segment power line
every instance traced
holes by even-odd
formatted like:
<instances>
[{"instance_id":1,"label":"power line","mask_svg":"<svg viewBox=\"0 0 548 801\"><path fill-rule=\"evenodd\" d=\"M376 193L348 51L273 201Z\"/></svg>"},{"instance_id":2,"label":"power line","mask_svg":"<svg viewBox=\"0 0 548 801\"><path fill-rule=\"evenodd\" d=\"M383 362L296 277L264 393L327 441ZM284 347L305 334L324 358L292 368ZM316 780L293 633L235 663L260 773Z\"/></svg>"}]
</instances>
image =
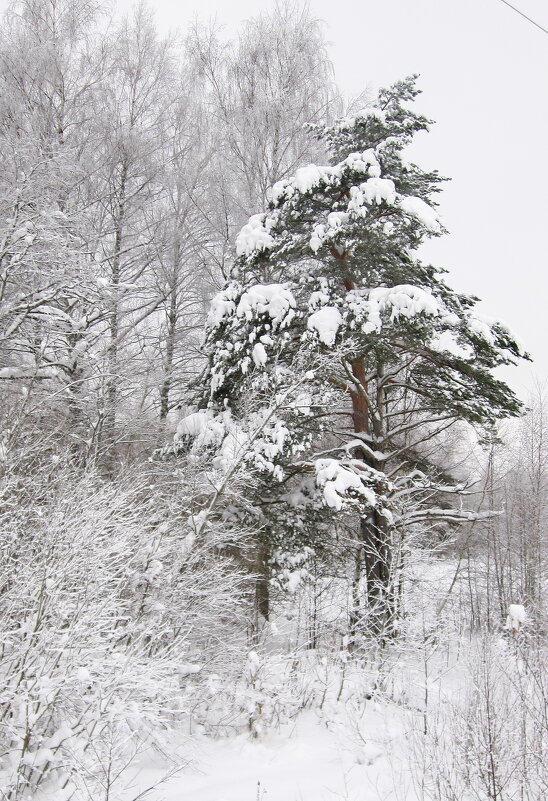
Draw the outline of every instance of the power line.
<instances>
[{"instance_id":1,"label":"power line","mask_svg":"<svg viewBox=\"0 0 548 801\"><path fill-rule=\"evenodd\" d=\"M542 26L534 20L519 9L514 6L507 0L501 0L503 3L512 9L521 16L528 21L538 28L546 34L548 34L548 30Z\"/></svg>"}]
</instances>

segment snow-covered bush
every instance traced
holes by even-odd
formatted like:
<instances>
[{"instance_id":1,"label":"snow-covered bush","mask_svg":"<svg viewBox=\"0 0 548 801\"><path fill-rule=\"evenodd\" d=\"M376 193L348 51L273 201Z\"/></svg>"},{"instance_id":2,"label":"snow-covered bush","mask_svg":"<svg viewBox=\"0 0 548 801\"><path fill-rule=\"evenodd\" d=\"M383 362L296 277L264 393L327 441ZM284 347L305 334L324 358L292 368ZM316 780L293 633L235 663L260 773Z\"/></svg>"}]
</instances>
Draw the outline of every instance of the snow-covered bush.
<instances>
[{"instance_id":1,"label":"snow-covered bush","mask_svg":"<svg viewBox=\"0 0 548 801\"><path fill-rule=\"evenodd\" d=\"M210 534L193 543L187 521L178 502L171 508L161 493L162 482L157 478L157 494L151 493L146 474L107 484L92 475L78 475L66 468L30 479L5 476L0 497L0 557L3 582L0 598L0 749L0 784L8 801L26 798L38 787L55 788L55 799L79 798L84 789L100 799L110 780L111 766L151 744L161 747L170 725L190 716L201 676L220 664L228 671L234 639L238 639L237 613L242 595L237 572L219 553L220 537Z\"/></svg>"},{"instance_id":2,"label":"snow-covered bush","mask_svg":"<svg viewBox=\"0 0 548 801\"><path fill-rule=\"evenodd\" d=\"M484 635L481 639L473 641L459 658L457 683L445 682L444 704L433 705L428 717L428 730L416 731L414 761L422 798L440 801L469 801L485 799L536 801L545 797L548 791L546 754L548 750L548 731L546 713L548 706L548 690L545 647L532 646L525 641L508 641L497 635Z\"/></svg>"}]
</instances>

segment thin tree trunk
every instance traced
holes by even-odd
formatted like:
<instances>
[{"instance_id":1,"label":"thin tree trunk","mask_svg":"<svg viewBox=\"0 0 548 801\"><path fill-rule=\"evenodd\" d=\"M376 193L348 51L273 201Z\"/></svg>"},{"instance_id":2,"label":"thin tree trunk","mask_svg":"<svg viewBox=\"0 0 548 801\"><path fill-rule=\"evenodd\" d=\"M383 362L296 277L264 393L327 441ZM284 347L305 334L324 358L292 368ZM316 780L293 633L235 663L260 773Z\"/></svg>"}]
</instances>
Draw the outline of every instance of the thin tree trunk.
<instances>
[{"instance_id":1,"label":"thin tree trunk","mask_svg":"<svg viewBox=\"0 0 548 801\"><path fill-rule=\"evenodd\" d=\"M112 473L115 456L116 434L116 411L118 396L118 342L120 322L119 293L121 278L121 255L125 217L126 191L128 172L127 165L124 161L121 168L119 192L115 221L115 234L114 249L111 261L112 306L109 318L109 344L107 352L107 371L103 430L101 439L102 461L108 474Z\"/></svg>"},{"instance_id":2,"label":"thin tree trunk","mask_svg":"<svg viewBox=\"0 0 548 801\"><path fill-rule=\"evenodd\" d=\"M175 346L175 340L177 320L177 308L176 283L174 282L170 295L170 302L167 323L166 345L165 368L165 377L160 389L160 418L165 419L170 409L169 402L169 397L173 379L173 369Z\"/></svg>"},{"instance_id":3,"label":"thin tree trunk","mask_svg":"<svg viewBox=\"0 0 548 801\"><path fill-rule=\"evenodd\" d=\"M267 542L261 541L258 546L257 551L256 565L257 575L255 587L255 603L257 622L259 617L262 617L265 621L269 621L270 609L270 550Z\"/></svg>"}]
</instances>

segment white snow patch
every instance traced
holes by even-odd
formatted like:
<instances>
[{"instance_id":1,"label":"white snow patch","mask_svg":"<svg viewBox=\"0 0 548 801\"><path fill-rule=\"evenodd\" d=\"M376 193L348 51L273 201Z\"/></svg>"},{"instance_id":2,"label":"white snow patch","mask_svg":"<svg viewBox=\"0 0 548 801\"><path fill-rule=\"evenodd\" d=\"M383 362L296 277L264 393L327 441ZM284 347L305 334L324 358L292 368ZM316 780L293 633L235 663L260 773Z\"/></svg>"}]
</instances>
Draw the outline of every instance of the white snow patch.
<instances>
[{"instance_id":1,"label":"white snow patch","mask_svg":"<svg viewBox=\"0 0 548 801\"><path fill-rule=\"evenodd\" d=\"M369 204L375 203L379 206L383 201L391 205L395 204L396 197L396 192L394 182L390 179L384 179L377 177L370 177L366 182L361 184L360 188L363 193L365 201Z\"/></svg>"},{"instance_id":2,"label":"white snow patch","mask_svg":"<svg viewBox=\"0 0 548 801\"><path fill-rule=\"evenodd\" d=\"M345 118L337 123L340 127L341 123L346 127L355 125L357 121L358 121L370 118L374 118L381 122L385 122L386 118L386 112L382 109L372 106L370 107L365 107L356 112L354 116Z\"/></svg>"},{"instance_id":3,"label":"white snow patch","mask_svg":"<svg viewBox=\"0 0 548 801\"><path fill-rule=\"evenodd\" d=\"M520 630L526 620L526 612L524 606L520 604L509 604L508 613L505 626L506 630L515 632Z\"/></svg>"},{"instance_id":4,"label":"white snow patch","mask_svg":"<svg viewBox=\"0 0 548 801\"><path fill-rule=\"evenodd\" d=\"M430 348L438 352L447 352L458 358L469 360L474 358L474 351L472 347L468 345L459 343L453 333L448 329L435 336L428 344Z\"/></svg>"},{"instance_id":5,"label":"white snow patch","mask_svg":"<svg viewBox=\"0 0 548 801\"><path fill-rule=\"evenodd\" d=\"M430 231L437 233L441 231L441 224L437 212L428 204L420 198L412 196L400 196L399 201L399 206L405 213L414 218Z\"/></svg>"},{"instance_id":6,"label":"white snow patch","mask_svg":"<svg viewBox=\"0 0 548 801\"><path fill-rule=\"evenodd\" d=\"M348 498L348 491L352 490L363 497L372 507L376 505L376 497L374 492L365 486L358 474L334 459L322 459L315 462L316 480L317 486L323 489L323 497L326 505L339 511L342 507L344 500Z\"/></svg>"},{"instance_id":7,"label":"white snow patch","mask_svg":"<svg viewBox=\"0 0 548 801\"><path fill-rule=\"evenodd\" d=\"M313 330L317 332L321 341L328 346L334 345L338 330L343 321L342 317L337 307L325 306L309 316L307 323L308 330Z\"/></svg>"},{"instance_id":8,"label":"white snow patch","mask_svg":"<svg viewBox=\"0 0 548 801\"><path fill-rule=\"evenodd\" d=\"M218 293L212 300L210 306L207 323L210 328L215 328L226 318L233 314L235 310L235 305L234 301L230 296L230 292L225 290L225 291Z\"/></svg>"},{"instance_id":9,"label":"white snow patch","mask_svg":"<svg viewBox=\"0 0 548 801\"><path fill-rule=\"evenodd\" d=\"M178 424L175 436L175 442L184 437L188 437L194 440L193 447L197 450L220 444L225 436L230 422L230 412L224 412L219 415L215 415L212 410L200 410L183 418Z\"/></svg>"},{"instance_id":10,"label":"white snow patch","mask_svg":"<svg viewBox=\"0 0 548 801\"><path fill-rule=\"evenodd\" d=\"M267 354L265 349L262 343L259 342L254 345L252 352L252 357L256 367L260 368L266 364L268 360Z\"/></svg>"},{"instance_id":11,"label":"white snow patch","mask_svg":"<svg viewBox=\"0 0 548 801\"><path fill-rule=\"evenodd\" d=\"M290 322L294 315L295 299L291 291L282 284L256 284L243 293L237 306L236 313L238 317L246 317L249 321L258 314L263 313L268 314L272 321L274 327L278 326L282 327Z\"/></svg>"},{"instance_id":12,"label":"white snow patch","mask_svg":"<svg viewBox=\"0 0 548 801\"><path fill-rule=\"evenodd\" d=\"M238 256L249 255L255 251L261 251L269 249L273 246L274 242L270 234L264 224L266 218L264 214L259 214L251 216L247 224L243 226L236 239L236 252Z\"/></svg>"},{"instance_id":13,"label":"white snow patch","mask_svg":"<svg viewBox=\"0 0 548 801\"><path fill-rule=\"evenodd\" d=\"M494 345L496 338L487 319L482 318L476 314L468 314L467 317L468 326L473 333L487 341L489 344Z\"/></svg>"},{"instance_id":14,"label":"white snow patch","mask_svg":"<svg viewBox=\"0 0 548 801\"><path fill-rule=\"evenodd\" d=\"M308 192L319 184L324 175L324 168L323 168L313 164L300 168L296 171L295 176L292 181L293 185L297 188L299 192L304 193Z\"/></svg>"},{"instance_id":15,"label":"white snow patch","mask_svg":"<svg viewBox=\"0 0 548 801\"><path fill-rule=\"evenodd\" d=\"M355 313L358 320L366 317L361 329L365 333L381 332L382 327L381 312L390 311L390 320L393 321L401 316L408 318L421 314L436 316L444 311L433 294L417 286L411 285L398 285L394 287L378 287L371 290L364 296L363 290L354 290L348 293L349 308Z\"/></svg>"}]
</instances>

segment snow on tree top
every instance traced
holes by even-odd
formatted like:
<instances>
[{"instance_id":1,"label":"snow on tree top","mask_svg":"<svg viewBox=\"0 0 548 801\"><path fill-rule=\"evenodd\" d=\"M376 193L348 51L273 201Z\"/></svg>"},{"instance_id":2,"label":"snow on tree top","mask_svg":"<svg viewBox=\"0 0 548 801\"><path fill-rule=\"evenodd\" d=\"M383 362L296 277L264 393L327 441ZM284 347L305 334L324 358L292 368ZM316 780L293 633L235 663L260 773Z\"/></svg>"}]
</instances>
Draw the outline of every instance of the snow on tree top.
<instances>
[{"instance_id":1,"label":"snow on tree top","mask_svg":"<svg viewBox=\"0 0 548 801\"><path fill-rule=\"evenodd\" d=\"M339 119L336 124L337 128L342 129L346 129L354 127L358 123L362 122L370 118L374 118L380 122L386 122L386 111L377 107L370 106L372 107L365 107L356 112L353 116L350 116Z\"/></svg>"},{"instance_id":2,"label":"snow on tree top","mask_svg":"<svg viewBox=\"0 0 548 801\"><path fill-rule=\"evenodd\" d=\"M294 177L276 182L270 191L270 199L273 205L277 206L282 198L288 199L297 194L305 194L324 185L329 185L339 180L345 171L349 170L361 174L367 174L377 177L380 173L380 165L376 153L372 148L361 152L350 153L343 161L335 165L322 166L313 164L298 169Z\"/></svg>"},{"instance_id":3,"label":"snow on tree top","mask_svg":"<svg viewBox=\"0 0 548 801\"><path fill-rule=\"evenodd\" d=\"M388 177L381 177L381 166L376 149L368 148L362 151L352 152L337 164L324 166L312 164L299 168L293 177L277 182L270 191L271 211L264 215L254 215L238 234L236 248L239 257L247 258L259 252L273 249L280 241L276 231L283 208L292 209L302 197L350 181L354 181L337 199L335 208L320 211L321 217L311 220L309 246L315 254L324 243L338 233L348 223L366 217L368 206L379 206L384 203L414 219L430 233L435 234L441 233L443 229L436 211L421 198L398 193L394 181ZM346 209L339 208L342 202L346 202Z\"/></svg>"}]
</instances>

